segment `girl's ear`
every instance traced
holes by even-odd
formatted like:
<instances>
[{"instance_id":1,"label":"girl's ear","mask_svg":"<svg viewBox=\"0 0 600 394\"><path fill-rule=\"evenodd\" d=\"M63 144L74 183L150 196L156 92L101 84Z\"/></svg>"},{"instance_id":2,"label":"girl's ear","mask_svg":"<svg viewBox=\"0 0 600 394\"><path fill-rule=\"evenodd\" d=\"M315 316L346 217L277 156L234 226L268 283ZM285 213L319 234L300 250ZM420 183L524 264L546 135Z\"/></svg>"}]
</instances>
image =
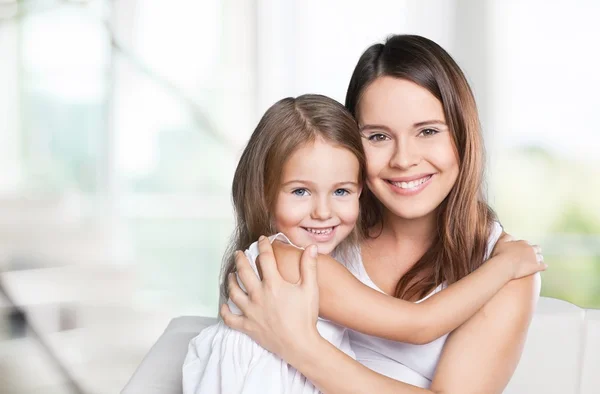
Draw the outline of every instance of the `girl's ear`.
<instances>
[{"instance_id":1,"label":"girl's ear","mask_svg":"<svg viewBox=\"0 0 600 394\"><path fill-rule=\"evenodd\" d=\"M358 196L360 199L360 197L362 193L362 188L363 190L362 184L360 187L359 185L358 192Z\"/></svg>"}]
</instances>

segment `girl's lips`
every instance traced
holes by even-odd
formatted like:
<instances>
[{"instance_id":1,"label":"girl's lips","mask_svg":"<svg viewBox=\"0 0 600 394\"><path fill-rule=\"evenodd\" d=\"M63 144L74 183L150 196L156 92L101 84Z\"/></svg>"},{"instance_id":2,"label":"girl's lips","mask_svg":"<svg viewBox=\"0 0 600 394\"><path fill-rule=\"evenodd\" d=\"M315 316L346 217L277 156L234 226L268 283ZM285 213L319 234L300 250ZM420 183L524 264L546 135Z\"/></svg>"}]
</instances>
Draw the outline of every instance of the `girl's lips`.
<instances>
[{"instance_id":1,"label":"girl's lips","mask_svg":"<svg viewBox=\"0 0 600 394\"><path fill-rule=\"evenodd\" d=\"M405 196L411 196L415 195L419 193L423 190L430 184L432 180L434 175L433 174L429 175L424 176L426 177L417 178L408 182L405 181L401 182L394 182L390 180L384 180L390 187L390 188L394 193ZM410 182L414 185L411 188Z\"/></svg>"},{"instance_id":2,"label":"girl's lips","mask_svg":"<svg viewBox=\"0 0 600 394\"><path fill-rule=\"evenodd\" d=\"M326 242L330 241L334 237L337 227L337 225L331 227L318 229L316 228L312 228L302 227L303 231L304 229L308 235L317 242ZM327 231L321 233L317 233L313 231L310 230L322 230L329 229L331 230Z\"/></svg>"}]
</instances>

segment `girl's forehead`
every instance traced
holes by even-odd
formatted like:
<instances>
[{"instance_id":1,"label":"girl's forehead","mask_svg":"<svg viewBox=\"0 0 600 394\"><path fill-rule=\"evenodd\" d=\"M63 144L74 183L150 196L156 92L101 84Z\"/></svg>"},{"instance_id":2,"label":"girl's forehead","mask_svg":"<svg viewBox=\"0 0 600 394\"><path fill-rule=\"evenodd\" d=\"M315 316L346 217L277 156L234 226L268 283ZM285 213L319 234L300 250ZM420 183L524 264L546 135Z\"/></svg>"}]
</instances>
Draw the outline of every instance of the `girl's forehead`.
<instances>
[{"instance_id":1,"label":"girl's forehead","mask_svg":"<svg viewBox=\"0 0 600 394\"><path fill-rule=\"evenodd\" d=\"M314 144L308 144L295 150L287 159L282 169L282 179L285 183L287 178L295 178L307 180L311 178L322 177L334 177L351 178L356 177L360 166L359 161L355 154L349 149L343 146L322 140L315 140Z\"/></svg>"}]
</instances>

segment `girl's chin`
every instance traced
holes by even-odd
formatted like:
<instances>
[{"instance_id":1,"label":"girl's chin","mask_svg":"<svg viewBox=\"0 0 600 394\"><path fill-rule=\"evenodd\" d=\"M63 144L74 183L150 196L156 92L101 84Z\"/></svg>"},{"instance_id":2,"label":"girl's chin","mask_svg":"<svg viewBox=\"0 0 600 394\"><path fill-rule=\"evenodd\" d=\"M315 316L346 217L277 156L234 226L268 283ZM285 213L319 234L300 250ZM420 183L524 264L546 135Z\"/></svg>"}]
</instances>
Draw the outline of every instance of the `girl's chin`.
<instances>
[{"instance_id":1,"label":"girl's chin","mask_svg":"<svg viewBox=\"0 0 600 394\"><path fill-rule=\"evenodd\" d=\"M335 248L328 245L321 245L317 244L318 252L320 254L329 255L333 250Z\"/></svg>"}]
</instances>

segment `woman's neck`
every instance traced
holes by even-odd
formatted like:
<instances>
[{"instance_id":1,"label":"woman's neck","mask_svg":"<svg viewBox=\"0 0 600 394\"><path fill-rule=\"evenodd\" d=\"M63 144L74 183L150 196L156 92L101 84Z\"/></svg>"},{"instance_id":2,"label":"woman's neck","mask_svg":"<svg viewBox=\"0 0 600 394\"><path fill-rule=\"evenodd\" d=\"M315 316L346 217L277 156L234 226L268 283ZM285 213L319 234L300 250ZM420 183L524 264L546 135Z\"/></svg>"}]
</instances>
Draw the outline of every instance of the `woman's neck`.
<instances>
[{"instance_id":1,"label":"woman's neck","mask_svg":"<svg viewBox=\"0 0 600 394\"><path fill-rule=\"evenodd\" d=\"M384 212L382 227L372 229L374 238L369 238L363 242L361 250L364 265L369 276L379 288L388 294L394 294L396 286L401 277L412 268L417 261L424 255L434 242L437 233L436 216L435 212L426 217L415 219L403 219L389 212Z\"/></svg>"},{"instance_id":2,"label":"woman's neck","mask_svg":"<svg viewBox=\"0 0 600 394\"><path fill-rule=\"evenodd\" d=\"M431 245L434 240L437 233L437 215L435 211L423 217L412 219L407 219L399 217L389 211L385 210L383 217L383 224L382 233L396 240L397 244L407 240L414 243L422 245L427 248Z\"/></svg>"}]
</instances>

